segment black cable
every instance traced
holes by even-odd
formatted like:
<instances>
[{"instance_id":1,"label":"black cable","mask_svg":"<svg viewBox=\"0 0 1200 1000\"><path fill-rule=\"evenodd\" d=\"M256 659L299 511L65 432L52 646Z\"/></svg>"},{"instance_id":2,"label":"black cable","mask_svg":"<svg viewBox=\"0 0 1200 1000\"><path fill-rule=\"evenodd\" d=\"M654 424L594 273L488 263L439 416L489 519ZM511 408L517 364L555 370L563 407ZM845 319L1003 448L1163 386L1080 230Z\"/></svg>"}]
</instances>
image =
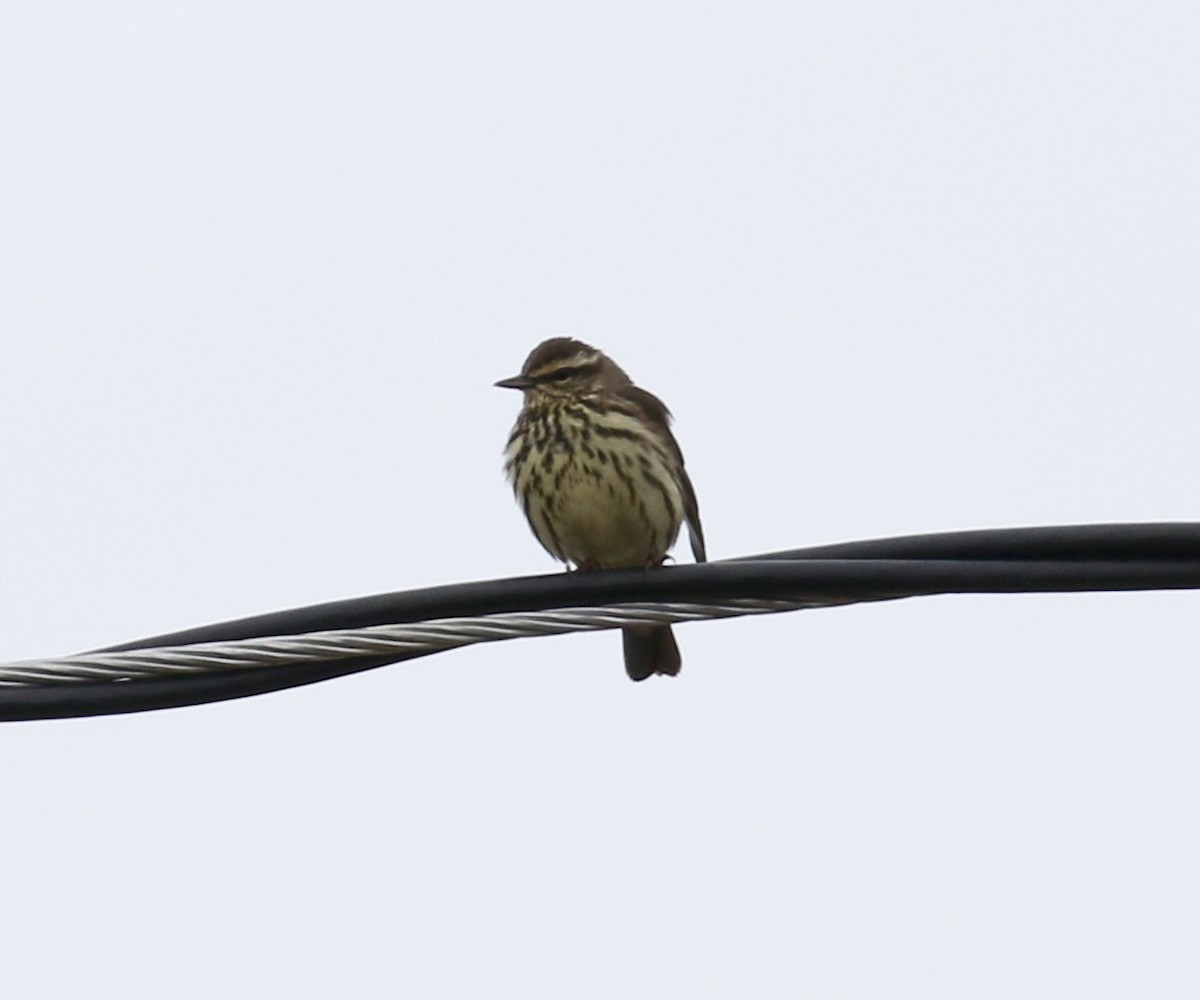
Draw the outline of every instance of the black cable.
<instances>
[{"instance_id":1,"label":"black cable","mask_svg":"<svg viewBox=\"0 0 1200 1000\"><path fill-rule=\"evenodd\" d=\"M108 647L113 651L417 622L429 619L638 602L716 602L739 598L874 601L935 594L1200 589L1200 524L1133 524L988 530L861 541L661 570L549 575L468 583L340 601L210 625ZM234 670L173 678L102 682L57 682L40 686L0 686L0 721L61 718L178 707L253 695L311 683L425 655L421 653L345 658L305 665Z\"/></svg>"},{"instance_id":2,"label":"black cable","mask_svg":"<svg viewBox=\"0 0 1200 1000\"><path fill-rule=\"evenodd\" d=\"M1200 558L1200 523L1109 524L968 530L945 533L916 535L842 543L746 557L752 560L832 558L996 560L1175 560Z\"/></svg>"}]
</instances>

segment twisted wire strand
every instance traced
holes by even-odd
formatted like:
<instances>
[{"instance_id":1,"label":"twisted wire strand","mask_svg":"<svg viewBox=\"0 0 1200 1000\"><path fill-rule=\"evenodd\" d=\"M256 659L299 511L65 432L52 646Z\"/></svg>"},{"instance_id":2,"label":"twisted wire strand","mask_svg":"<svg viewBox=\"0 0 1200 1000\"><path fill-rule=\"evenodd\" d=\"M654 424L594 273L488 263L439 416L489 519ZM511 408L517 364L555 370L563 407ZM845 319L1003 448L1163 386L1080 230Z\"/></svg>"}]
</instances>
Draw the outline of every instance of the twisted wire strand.
<instances>
[{"instance_id":1,"label":"twisted wire strand","mask_svg":"<svg viewBox=\"0 0 1200 1000\"><path fill-rule=\"evenodd\" d=\"M0 666L0 686L18 686L89 681L122 682L145 678L281 666L335 659L396 653L417 654L516 638L613 629L628 625L675 623L775 613L847 602L832 598L828 600L738 600L709 604L671 602L630 604L438 619L414 624L379 625L355 629L336 629L301 634L222 642L206 642L126 651L89 653L55 658L20 661Z\"/></svg>"}]
</instances>

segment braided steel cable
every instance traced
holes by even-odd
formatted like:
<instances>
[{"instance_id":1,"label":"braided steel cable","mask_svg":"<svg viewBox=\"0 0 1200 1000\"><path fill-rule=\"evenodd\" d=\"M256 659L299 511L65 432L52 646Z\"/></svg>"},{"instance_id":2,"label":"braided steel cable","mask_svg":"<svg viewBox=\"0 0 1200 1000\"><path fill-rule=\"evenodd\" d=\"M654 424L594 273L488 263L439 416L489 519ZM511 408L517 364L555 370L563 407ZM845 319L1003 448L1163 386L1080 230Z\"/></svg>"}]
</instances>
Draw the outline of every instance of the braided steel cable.
<instances>
[{"instance_id":1,"label":"braided steel cable","mask_svg":"<svg viewBox=\"0 0 1200 1000\"><path fill-rule=\"evenodd\" d=\"M175 707L250 695L306 684L477 642L527 635L615 627L637 621L680 621L939 594L1200 589L1200 525L1178 523L1005 529L862 541L661 570L562 574L470 583L370 597L275 613L142 640L75 657L24 662L0 668L0 720L71 717Z\"/></svg>"},{"instance_id":2,"label":"braided steel cable","mask_svg":"<svg viewBox=\"0 0 1200 1000\"><path fill-rule=\"evenodd\" d=\"M329 660L333 658L387 654L415 656L481 643L518 638L612 629L639 624L672 624L796 610L820 605L811 601L736 601L723 604L635 604L567 610L440 619L412 625L386 625L225 642L209 642L126 651L100 652L48 659L21 661L0 665L0 686L21 686L88 681L124 681Z\"/></svg>"}]
</instances>

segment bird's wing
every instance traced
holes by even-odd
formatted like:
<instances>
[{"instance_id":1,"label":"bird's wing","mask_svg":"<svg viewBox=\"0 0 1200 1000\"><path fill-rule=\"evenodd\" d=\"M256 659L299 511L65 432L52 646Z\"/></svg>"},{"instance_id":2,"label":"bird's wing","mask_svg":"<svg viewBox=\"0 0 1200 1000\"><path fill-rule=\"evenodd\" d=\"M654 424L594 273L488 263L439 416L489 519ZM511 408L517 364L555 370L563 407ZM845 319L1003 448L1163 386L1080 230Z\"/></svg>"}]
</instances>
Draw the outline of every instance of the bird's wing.
<instances>
[{"instance_id":1,"label":"bird's wing","mask_svg":"<svg viewBox=\"0 0 1200 1000\"><path fill-rule=\"evenodd\" d=\"M666 405L655 394L631 384L616 389L617 395L634 406L659 435L677 461L684 503L684 512L689 534L689 538L695 561L701 563L706 561L706 550L695 491L687 472L682 452L670 428L671 415Z\"/></svg>"}]
</instances>

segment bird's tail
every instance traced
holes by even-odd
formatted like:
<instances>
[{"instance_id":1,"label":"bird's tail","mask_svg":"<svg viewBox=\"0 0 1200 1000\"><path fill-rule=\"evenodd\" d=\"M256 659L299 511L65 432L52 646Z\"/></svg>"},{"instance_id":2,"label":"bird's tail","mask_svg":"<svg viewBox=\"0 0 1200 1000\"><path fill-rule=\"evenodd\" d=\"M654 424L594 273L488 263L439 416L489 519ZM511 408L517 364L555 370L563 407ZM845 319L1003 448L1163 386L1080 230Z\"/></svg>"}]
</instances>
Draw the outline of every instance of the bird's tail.
<instances>
[{"instance_id":1,"label":"bird's tail","mask_svg":"<svg viewBox=\"0 0 1200 1000\"><path fill-rule=\"evenodd\" d=\"M639 625L623 627L623 643L625 666L628 676L635 681L642 681L654 674L676 676L681 670L681 656L670 625Z\"/></svg>"}]
</instances>

